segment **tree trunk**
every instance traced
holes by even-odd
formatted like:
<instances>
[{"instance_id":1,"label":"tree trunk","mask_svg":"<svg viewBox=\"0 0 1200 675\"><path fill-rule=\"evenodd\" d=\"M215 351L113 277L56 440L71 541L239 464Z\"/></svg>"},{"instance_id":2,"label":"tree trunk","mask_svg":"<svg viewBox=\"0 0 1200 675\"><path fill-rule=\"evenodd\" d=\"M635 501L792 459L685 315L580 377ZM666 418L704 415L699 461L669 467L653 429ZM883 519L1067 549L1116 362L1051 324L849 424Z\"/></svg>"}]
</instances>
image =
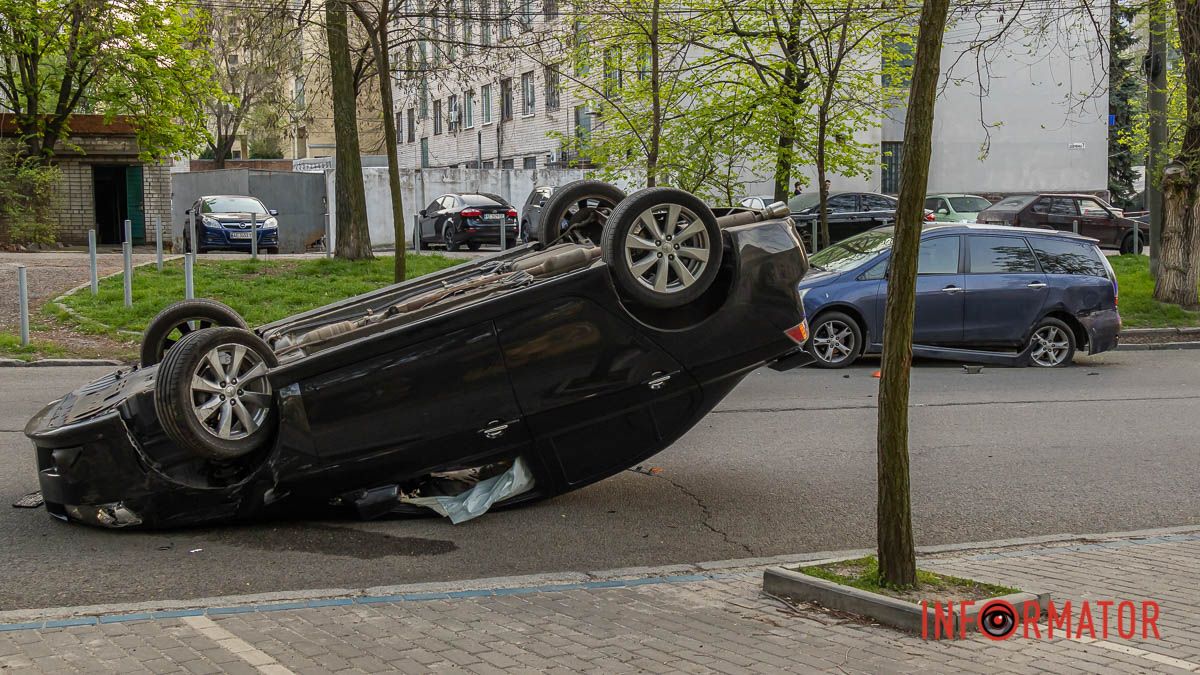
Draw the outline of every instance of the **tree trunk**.
<instances>
[{"instance_id":1,"label":"tree trunk","mask_svg":"<svg viewBox=\"0 0 1200 675\"><path fill-rule=\"evenodd\" d=\"M352 260L373 258L370 244L356 115L356 102L347 28L347 15L344 0L325 0L326 28L331 73L335 136L336 256Z\"/></svg>"},{"instance_id":2,"label":"tree trunk","mask_svg":"<svg viewBox=\"0 0 1200 675\"><path fill-rule=\"evenodd\" d=\"M909 475L908 431L909 386L916 278L923 209L931 151L931 139L940 67L940 54L950 0L925 0L921 13L905 129L899 200L889 275L884 327L884 340L878 404L877 453L877 543L881 583L892 586L913 586L917 580L912 530Z\"/></svg>"},{"instance_id":3,"label":"tree trunk","mask_svg":"<svg viewBox=\"0 0 1200 675\"><path fill-rule=\"evenodd\" d=\"M1200 3L1196 0L1175 0L1186 88L1186 127L1179 155L1164 171L1163 180L1164 217L1160 241L1159 266L1154 293L1154 299L1194 309L1200 304L1198 289L1200 283Z\"/></svg>"},{"instance_id":4,"label":"tree trunk","mask_svg":"<svg viewBox=\"0 0 1200 675\"><path fill-rule=\"evenodd\" d=\"M828 214L828 191L825 186L826 176L825 146L826 140L825 130L826 126L824 111L820 111L818 115L817 148L816 164L817 174L817 184L819 196L818 210L819 226L818 241L813 241L813 250L815 251L828 246L830 241Z\"/></svg>"},{"instance_id":5,"label":"tree trunk","mask_svg":"<svg viewBox=\"0 0 1200 675\"><path fill-rule=\"evenodd\" d=\"M647 155L647 187L656 187L658 177L658 161L660 153L662 126L660 58L658 47L659 11L659 0L654 0L652 7L650 37L650 70L652 101L651 121L652 125L649 151Z\"/></svg>"},{"instance_id":6,"label":"tree trunk","mask_svg":"<svg viewBox=\"0 0 1200 675\"><path fill-rule=\"evenodd\" d=\"M388 37L389 0L382 0L378 22L378 37L376 41L376 55L378 66L385 139L388 161L390 191L394 224L395 250L394 279L398 284L406 278L406 255L404 211L399 170L397 130L395 121L390 62L390 43Z\"/></svg>"}]
</instances>

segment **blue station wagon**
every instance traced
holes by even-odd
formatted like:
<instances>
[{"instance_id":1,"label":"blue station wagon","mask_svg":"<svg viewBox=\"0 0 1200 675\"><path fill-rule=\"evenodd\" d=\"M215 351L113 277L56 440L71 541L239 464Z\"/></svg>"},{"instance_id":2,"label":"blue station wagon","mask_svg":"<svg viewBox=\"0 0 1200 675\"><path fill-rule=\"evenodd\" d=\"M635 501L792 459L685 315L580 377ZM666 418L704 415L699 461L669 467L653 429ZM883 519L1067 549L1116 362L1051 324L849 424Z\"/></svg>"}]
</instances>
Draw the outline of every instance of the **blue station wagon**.
<instances>
[{"instance_id":1,"label":"blue station wagon","mask_svg":"<svg viewBox=\"0 0 1200 675\"><path fill-rule=\"evenodd\" d=\"M1058 367L1070 364L1077 349L1092 354L1114 349L1122 323L1117 310L1117 286L1115 274L1093 239L1071 234L1028 228L932 223L924 225L920 243L913 341L913 355L995 364ZM809 349L818 367L839 368L853 363L860 355L881 352L888 266L894 232L891 226L873 229L837 243L811 256L811 268L799 286L810 327Z\"/></svg>"}]
</instances>

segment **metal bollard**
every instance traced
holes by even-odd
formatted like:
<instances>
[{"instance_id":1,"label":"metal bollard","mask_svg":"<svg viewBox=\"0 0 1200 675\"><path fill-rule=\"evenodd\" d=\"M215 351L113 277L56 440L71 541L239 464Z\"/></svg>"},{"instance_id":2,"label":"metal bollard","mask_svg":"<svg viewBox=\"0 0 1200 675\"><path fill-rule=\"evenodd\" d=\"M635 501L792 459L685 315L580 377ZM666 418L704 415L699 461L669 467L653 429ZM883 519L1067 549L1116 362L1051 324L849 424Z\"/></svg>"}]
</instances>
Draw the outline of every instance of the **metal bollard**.
<instances>
[{"instance_id":1,"label":"metal bollard","mask_svg":"<svg viewBox=\"0 0 1200 675\"><path fill-rule=\"evenodd\" d=\"M258 256L258 240L257 242L258 232L257 215L253 212L251 215L251 252L252 260L257 260Z\"/></svg>"},{"instance_id":2,"label":"metal bollard","mask_svg":"<svg viewBox=\"0 0 1200 675\"><path fill-rule=\"evenodd\" d=\"M193 270L194 262L191 255L184 255L185 294L185 299L189 300L194 299L194 287Z\"/></svg>"},{"instance_id":3,"label":"metal bollard","mask_svg":"<svg viewBox=\"0 0 1200 675\"><path fill-rule=\"evenodd\" d=\"M811 245L811 253L816 253L818 246L818 236L819 220L812 220L811 237L810 241Z\"/></svg>"},{"instance_id":4,"label":"metal bollard","mask_svg":"<svg viewBox=\"0 0 1200 675\"><path fill-rule=\"evenodd\" d=\"M324 215L325 219L324 224L325 235L324 233L325 257L328 258L332 257L331 237L330 226L330 214L327 210Z\"/></svg>"},{"instance_id":5,"label":"metal bollard","mask_svg":"<svg viewBox=\"0 0 1200 675\"><path fill-rule=\"evenodd\" d=\"M122 246L123 252L124 272L123 276L124 288L124 305L127 309L132 307L132 237L131 220L124 220L124 229L125 239Z\"/></svg>"},{"instance_id":6,"label":"metal bollard","mask_svg":"<svg viewBox=\"0 0 1200 675\"><path fill-rule=\"evenodd\" d=\"M1138 223L1137 221L1132 221L1131 230L1132 228L1132 251L1134 255L1141 255L1140 235Z\"/></svg>"},{"instance_id":7,"label":"metal bollard","mask_svg":"<svg viewBox=\"0 0 1200 675\"><path fill-rule=\"evenodd\" d=\"M420 253L421 249L420 217L418 214L414 214L413 219L414 223L413 234L413 244L415 252Z\"/></svg>"},{"instance_id":8,"label":"metal bollard","mask_svg":"<svg viewBox=\"0 0 1200 675\"><path fill-rule=\"evenodd\" d=\"M93 296L97 295L98 291L97 251L96 246L96 233L94 229L88 231L88 239L90 263L90 282L91 292Z\"/></svg>"},{"instance_id":9,"label":"metal bollard","mask_svg":"<svg viewBox=\"0 0 1200 675\"><path fill-rule=\"evenodd\" d=\"M161 217L155 216L155 223L156 257L157 269L161 273L163 269L162 229L161 222Z\"/></svg>"},{"instance_id":10,"label":"metal bollard","mask_svg":"<svg viewBox=\"0 0 1200 675\"><path fill-rule=\"evenodd\" d=\"M196 215L193 209L189 222L189 228L190 246L191 250L190 255L195 263L195 256L198 250L198 244L196 236ZM185 256L190 254L185 252Z\"/></svg>"},{"instance_id":11,"label":"metal bollard","mask_svg":"<svg viewBox=\"0 0 1200 675\"><path fill-rule=\"evenodd\" d=\"M1078 234L1079 234L1079 221L1074 219L1072 223L1073 233Z\"/></svg>"},{"instance_id":12,"label":"metal bollard","mask_svg":"<svg viewBox=\"0 0 1200 675\"><path fill-rule=\"evenodd\" d=\"M17 278L20 320L20 345L24 347L29 345L29 315L28 300L27 271L25 265L17 265Z\"/></svg>"}]
</instances>

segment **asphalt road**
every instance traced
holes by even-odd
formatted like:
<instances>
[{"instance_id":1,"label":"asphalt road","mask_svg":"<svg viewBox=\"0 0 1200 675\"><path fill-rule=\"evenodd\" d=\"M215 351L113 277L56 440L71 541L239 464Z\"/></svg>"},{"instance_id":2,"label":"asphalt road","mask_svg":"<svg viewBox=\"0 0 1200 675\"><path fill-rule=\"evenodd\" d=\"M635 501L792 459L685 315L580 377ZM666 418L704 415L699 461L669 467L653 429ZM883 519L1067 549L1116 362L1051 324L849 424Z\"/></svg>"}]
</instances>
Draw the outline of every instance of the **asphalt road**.
<instances>
[{"instance_id":1,"label":"asphalt road","mask_svg":"<svg viewBox=\"0 0 1200 675\"><path fill-rule=\"evenodd\" d=\"M92 368L0 368L0 534L0 610L318 588L343 588L516 574L654 565L872 546L874 534L875 363L843 371L754 372L719 408L679 442L647 463L662 470L655 475L627 472L583 490L523 508L498 512L457 527L438 519L371 522L282 522L153 533L108 531L58 523L41 510L8 509L7 504L37 487L32 450L19 430L43 403L106 371ZM1081 533L1200 523L1200 355L1193 351L1120 352L1079 359L1075 367L1057 371L987 368L980 374L965 375L956 365L924 364L915 371L911 436L914 519L918 544L936 544L1066 532Z\"/></svg>"}]
</instances>

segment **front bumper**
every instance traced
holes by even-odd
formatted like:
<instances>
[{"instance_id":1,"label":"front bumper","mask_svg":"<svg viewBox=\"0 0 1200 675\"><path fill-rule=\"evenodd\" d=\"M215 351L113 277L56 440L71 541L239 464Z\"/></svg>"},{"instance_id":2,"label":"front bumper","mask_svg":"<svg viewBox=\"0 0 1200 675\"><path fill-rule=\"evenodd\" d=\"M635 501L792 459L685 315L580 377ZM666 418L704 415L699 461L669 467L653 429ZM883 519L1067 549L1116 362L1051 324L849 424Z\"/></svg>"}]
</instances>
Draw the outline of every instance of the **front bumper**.
<instances>
[{"instance_id":1,"label":"front bumper","mask_svg":"<svg viewBox=\"0 0 1200 675\"><path fill-rule=\"evenodd\" d=\"M251 251L251 230L245 229L214 229L206 228L199 235L202 246L206 248L214 248L244 250ZM278 228L271 228L258 230L258 248L278 247Z\"/></svg>"}]
</instances>

